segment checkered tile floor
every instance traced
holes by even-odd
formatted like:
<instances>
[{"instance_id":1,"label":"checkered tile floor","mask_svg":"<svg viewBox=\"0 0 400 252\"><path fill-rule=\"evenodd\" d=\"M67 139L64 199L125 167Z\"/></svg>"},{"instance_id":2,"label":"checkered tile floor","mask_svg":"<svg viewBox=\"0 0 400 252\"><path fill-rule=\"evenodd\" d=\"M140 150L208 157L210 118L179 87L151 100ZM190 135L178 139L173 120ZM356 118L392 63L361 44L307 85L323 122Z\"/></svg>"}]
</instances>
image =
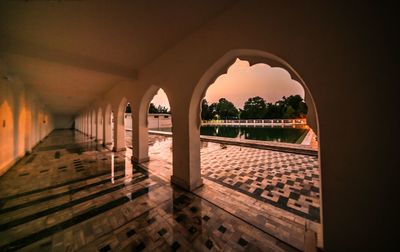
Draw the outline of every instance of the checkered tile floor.
<instances>
[{"instance_id":1,"label":"checkered tile floor","mask_svg":"<svg viewBox=\"0 0 400 252\"><path fill-rule=\"evenodd\" d=\"M275 206L310 220L320 222L320 194L319 190L320 184L319 167L317 157L297 154L251 148L213 143L209 142L203 142L201 150L201 171L204 178L215 182L221 185L232 189L251 197ZM150 146L149 151L149 155L152 160L162 160L166 163L168 167L162 167L158 164L156 169L164 169L169 173L167 177L171 176L172 156L171 147L173 139L162 136L150 135L149 140ZM166 171L160 171L161 174Z\"/></svg>"},{"instance_id":2,"label":"checkered tile floor","mask_svg":"<svg viewBox=\"0 0 400 252\"><path fill-rule=\"evenodd\" d=\"M319 178L318 161L316 157L296 154L250 148L245 148L237 146L223 146L222 148L206 153L201 156L202 162L201 164L203 177L243 193L311 220L319 222L320 218L319 209Z\"/></svg>"}]
</instances>

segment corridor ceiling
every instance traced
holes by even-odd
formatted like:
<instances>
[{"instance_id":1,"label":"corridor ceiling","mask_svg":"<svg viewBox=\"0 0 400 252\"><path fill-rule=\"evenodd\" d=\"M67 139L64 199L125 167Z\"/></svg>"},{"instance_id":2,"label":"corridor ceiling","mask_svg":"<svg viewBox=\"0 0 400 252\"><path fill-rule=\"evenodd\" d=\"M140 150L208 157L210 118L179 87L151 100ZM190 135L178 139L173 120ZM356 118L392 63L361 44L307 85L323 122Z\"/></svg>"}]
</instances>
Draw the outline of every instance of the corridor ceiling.
<instances>
[{"instance_id":1,"label":"corridor ceiling","mask_svg":"<svg viewBox=\"0 0 400 252\"><path fill-rule=\"evenodd\" d=\"M7 67L7 75L19 77L26 85L31 86L54 114L74 115L87 106L117 83L125 79L135 79L140 68L144 66L187 36L198 29L210 19L217 16L233 3L228 0L211 0L191 1L173 0L165 1L153 0L131 1L76 1L0 1L0 58Z\"/></svg>"}]
</instances>

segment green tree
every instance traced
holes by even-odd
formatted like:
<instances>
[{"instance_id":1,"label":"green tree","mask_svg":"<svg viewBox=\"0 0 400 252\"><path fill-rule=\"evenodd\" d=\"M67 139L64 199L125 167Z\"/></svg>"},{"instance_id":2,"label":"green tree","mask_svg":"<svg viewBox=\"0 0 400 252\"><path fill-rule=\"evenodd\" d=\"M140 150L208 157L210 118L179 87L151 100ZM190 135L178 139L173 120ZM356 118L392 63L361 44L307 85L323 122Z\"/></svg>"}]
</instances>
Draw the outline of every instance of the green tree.
<instances>
[{"instance_id":1,"label":"green tree","mask_svg":"<svg viewBox=\"0 0 400 252\"><path fill-rule=\"evenodd\" d=\"M224 98L220 98L216 106L216 114L222 119L234 119L238 118L239 111L238 110L234 105L233 103Z\"/></svg>"},{"instance_id":2,"label":"green tree","mask_svg":"<svg viewBox=\"0 0 400 252\"><path fill-rule=\"evenodd\" d=\"M214 119L214 117L216 113L216 103L214 103L210 105L208 105L208 103L206 99L203 99L202 101L201 108L202 108L201 112L201 116L202 120L210 120Z\"/></svg>"},{"instance_id":3,"label":"green tree","mask_svg":"<svg viewBox=\"0 0 400 252\"><path fill-rule=\"evenodd\" d=\"M211 120L208 117L208 110L209 108L208 103L206 99L203 99L201 103L201 119L204 120Z\"/></svg>"},{"instance_id":4,"label":"green tree","mask_svg":"<svg viewBox=\"0 0 400 252\"><path fill-rule=\"evenodd\" d=\"M167 107L165 107L160 105L157 107L157 111L159 111L156 113L165 114L169 114L170 112Z\"/></svg>"},{"instance_id":5,"label":"green tree","mask_svg":"<svg viewBox=\"0 0 400 252\"><path fill-rule=\"evenodd\" d=\"M158 111L156 107L153 103L150 103L149 108L149 112L150 114L157 113L158 113Z\"/></svg>"},{"instance_id":6,"label":"green tree","mask_svg":"<svg viewBox=\"0 0 400 252\"><path fill-rule=\"evenodd\" d=\"M268 102L266 112L263 118L272 119L289 119L302 118L306 117L307 111L308 113L308 108L306 104L303 100L300 95L296 95L287 97L283 96L281 100L278 101L274 104Z\"/></svg>"},{"instance_id":7,"label":"green tree","mask_svg":"<svg viewBox=\"0 0 400 252\"><path fill-rule=\"evenodd\" d=\"M125 113L131 113L131 107L129 103L128 103L126 107Z\"/></svg>"},{"instance_id":8,"label":"green tree","mask_svg":"<svg viewBox=\"0 0 400 252\"><path fill-rule=\"evenodd\" d=\"M242 119L260 119L264 118L266 113L267 113L267 106L265 100L261 97L257 96L255 97L249 98L245 103L240 115Z\"/></svg>"},{"instance_id":9,"label":"green tree","mask_svg":"<svg viewBox=\"0 0 400 252\"><path fill-rule=\"evenodd\" d=\"M213 104L209 105L208 111L208 115L210 119L211 120L216 118L217 116L217 103L211 103Z\"/></svg>"},{"instance_id":10,"label":"green tree","mask_svg":"<svg viewBox=\"0 0 400 252\"><path fill-rule=\"evenodd\" d=\"M150 103L149 107L149 111L147 111L151 114L169 114L170 112L168 108L160 105L157 107L152 103Z\"/></svg>"},{"instance_id":11,"label":"green tree","mask_svg":"<svg viewBox=\"0 0 400 252\"><path fill-rule=\"evenodd\" d=\"M267 106L265 115L264 116L265 119L277 119L282 118L281 110L280 109L276 104L268 103L265 105Z\"/></svg>"},{"instance_id":12,"label":"green tree","mask_svg":"<svg viewBox=\"0 0 400 252\"><path fill-rule=\"evenodd\" d=\"M245 102L243 109L237 109L233 104L233 103L224 98L222 98L216 103L209 105L206 99L203 100L201 104L202 108L201 116L203 120L211 120L215 118L228 119L232 119L240 117L242 119L288 119L305 118L307 114L308 110L307 104L305 103L300 95L296 95L287 97L283 96L282 99L274 103L267 103L263 98L258 96L250 98Z\"/></svg>"},{"instance_id":13,"label":"green tree","mask_svg":"<svg viewBox=\"0 0 400 252\"><path fill-rule=\"evenodd\" d=\"M304 118L308 112L308 108L302 97L299 95L292 95L288 97L283 97L284 112L283 115L284 118L292 119L299 118Z\"/></svg>"},{"instance_id":14,"label":"green tree","mask_svg":"<svg viewBox=\"0 0 400 252\"><path fill-rule=\"evenodd\" d=\"M301 102L299 105L299 107L297 111L300 118L305 118L308 112L308 107L306 103L305 102Z\"/></svg>"},{"instance_id":15,"label":"green tree","mask_svg":"<svg viewBox=\"0 0 400 252\"><path fill-rule=\"evenodd\" d=\"M296 110L290 105L289 104L286 108L286 110L283 116L283 118L288 119L292 119L297 118L296 115Z\"/></svg>"}]
</instances>

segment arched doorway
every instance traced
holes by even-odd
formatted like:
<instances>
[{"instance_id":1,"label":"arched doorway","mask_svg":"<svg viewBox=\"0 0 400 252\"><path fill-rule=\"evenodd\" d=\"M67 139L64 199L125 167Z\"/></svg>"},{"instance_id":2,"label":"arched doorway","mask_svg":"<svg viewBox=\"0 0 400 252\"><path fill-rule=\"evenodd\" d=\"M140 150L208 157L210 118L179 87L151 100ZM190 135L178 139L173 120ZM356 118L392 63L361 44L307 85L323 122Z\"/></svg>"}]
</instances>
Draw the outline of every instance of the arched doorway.
<instances>
[{"instance_id":1,"label":"arched doorway","mask_svg":"<svg viewBox=\"0 0 400 252\"><path fill-rule=\"evenodd\" d=\"M172 155L173 157L172 148L172 116L169 102L166 92L161 88L157 88L154 92L152 97L147 102L148 111L146 110L148 135L148 150L149 162L145 164L149 169L152 172L169 181L172 174Z\"/></svg>"},{"instance_id":2,"label":"arched doorway","mask_svg":"<svg viewBox=\"0 0 400 252\"><path fill-rule=\"evenodd\" d=\"M321 198L320 191L321 187L320 174L320 168L319 143L316 144L316 152L311 152L315 157L308 158L307 153L293 154L293 150L286 150L278 148L272 149L269 145L256 148L263 149L267 148L271 156L265 155L266 151L247 151L243 157L254 155L245 164L238 162L234 165L227 163L215 165L219 173L222 167L229 172L219 177L211 173L202 176L200 160L204 157L200 150L202 145L200 138L202 107L202 102L210 85L216 81L219 76L227 73L229 67L238 59L248 62L250 66L264 64L274 68L279 67L284 71L295 81L299 83L304 90L304 100L308 107L307 122L318 136L318 121L315 105L310 92L300 76L288 63L276 56L268 53L255 50L234 50L225 55L211 66L200 79L193 93L189 110L189 150L190 160L189 179L188 183L196 185L201 177L211 181L214 177L214 182L219 181L219 185L223 185L243 199L250 197L249 202L265 202L278 209L280 214L289 216L294 219L298 216L305 219L302 234L305 238L310 230L318 235L318 245L322 247L322 231ZM238 151L224 152L225 156L232 160L238 155L239 151L243 153L245 148L250 146L241 146L231 148ZM284 174L278 173L275 164L271 167L273 155L283 159L282 163L278 160ZM273 230L267 230L279 238L289 242L286 237ZM226 145L237 145L227 140L219 149L227 149ZM289 171L292 167L294 172L301 173L303 178L298 178ZM302 239L294 246L303 249L304 243ZM308 168L318 170L318 174L308 174ZM265 166L260 167L256 161L264 159ZM311 192L317 197L316 202L308 196ZM230 118L233 120L224 120L225 124L241 118ZM303 165L298 159L306 160L307 165ZM214 163L220 157L212 157ZM174 172L174 176L179 175L179 171ZM244 172L243 167L247 169L248 173ZM255 124L255 119L250 122ZM318 185L313 183L318 180ZM315 181L313 175L317 176ZM314 206L317 202L318 207ZM272 177L268 172L272 173Z\"/></svg>"},{"instance_id":3,"label":"arched doorway","mask_svg":"<svg viewBox=\"0 0 400 252\"><path fill-rule=\"evenodd\" d=\"M133 147L132 138L133 140L132 131L132 111L131 104L128 102L125 109L124 114L124 120L125 138L125 144L127 149L131 150Z\"/></svg>"}]
</instances>

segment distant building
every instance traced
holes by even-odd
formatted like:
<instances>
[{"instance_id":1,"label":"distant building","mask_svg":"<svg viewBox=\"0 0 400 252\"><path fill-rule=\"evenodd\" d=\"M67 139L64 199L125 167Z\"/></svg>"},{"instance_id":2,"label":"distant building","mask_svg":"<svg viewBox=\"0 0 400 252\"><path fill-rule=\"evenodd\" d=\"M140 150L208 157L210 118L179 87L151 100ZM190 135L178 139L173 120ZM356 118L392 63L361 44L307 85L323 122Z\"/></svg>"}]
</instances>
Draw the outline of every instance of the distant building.
<instances>
[{"instance_id":1,"label":"distant building","mask_svg":"<svg viewBox=\"0 0 400 252\"><path fill-rule=\"evenodd\" d=\"M167 128L171 128L172 127L172 123L171 114L148 114L148 128L151 129ZM125 113L125 128L128 130L132 130L132 118L131 113Z\"/></svg>"}]
</instances>

